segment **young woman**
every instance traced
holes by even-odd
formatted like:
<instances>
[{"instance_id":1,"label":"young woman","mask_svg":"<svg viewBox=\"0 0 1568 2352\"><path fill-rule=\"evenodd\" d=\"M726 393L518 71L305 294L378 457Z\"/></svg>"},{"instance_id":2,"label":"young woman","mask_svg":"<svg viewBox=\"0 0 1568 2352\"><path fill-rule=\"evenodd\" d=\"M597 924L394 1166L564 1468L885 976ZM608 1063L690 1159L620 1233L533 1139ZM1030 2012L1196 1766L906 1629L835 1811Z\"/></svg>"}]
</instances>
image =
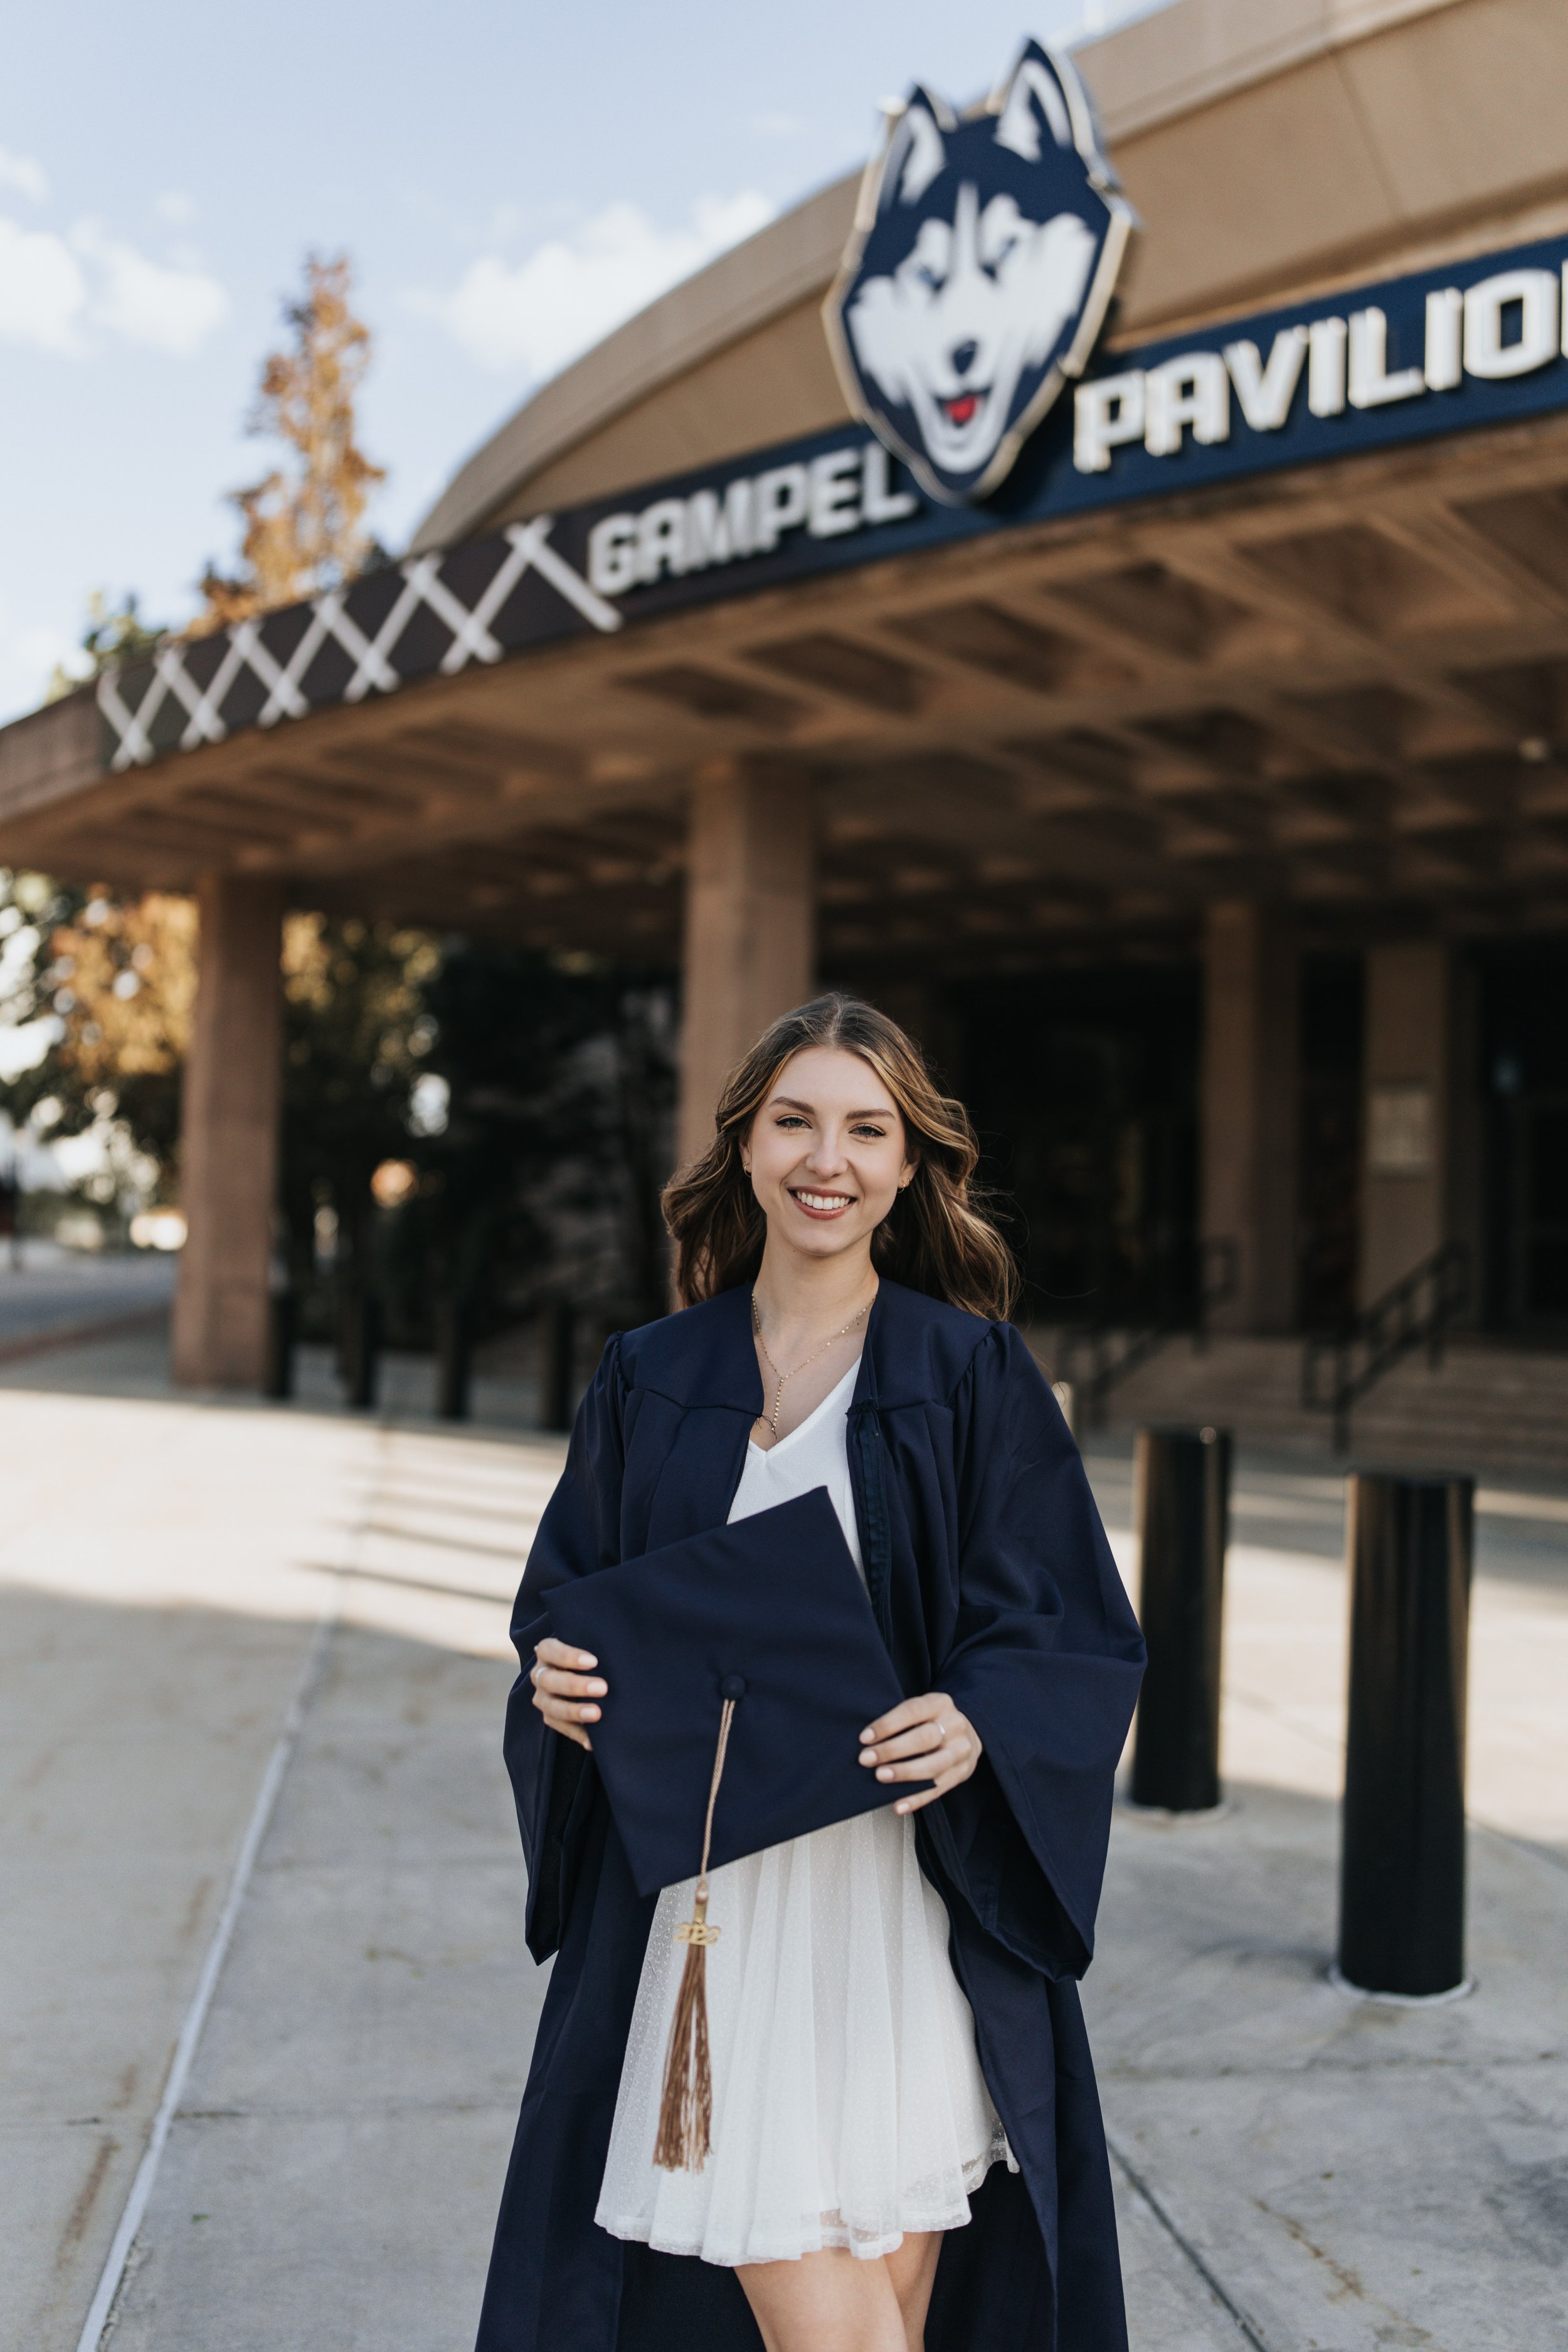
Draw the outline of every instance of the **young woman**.
<instances>
[{"instance_id":1,"label":"young woman","mask_svg":"<svg viewBox=\"0 0 1568 2352\"><path fill-rule=\"evenodd\" d=\"M1109 2171L1076 1981L1089 1962L1116 1766L1142 1673L1142 1645L1074 1447L1046 1383L1005 1314L1015 1281L1006 1247L970 1195L977 1149L963 1107L939 1096L911 1040L868 1005L829 995L774 1023L728 1080L710 1147L665 1193L684 1311L609 1343L530 1559L512 1626L523 1669L509 1710L507 1749L530 1870L528 1942L537 1959L556 1954L503 2199L478 2352L1115 2352L1126 2344ZM553 1586L826 1486L907 1697L865 1727L859 1764L896 1794L887 1806L713 1871L710 1908L724 1960L708 1969L714 2090L712 2150L700 2172L654 2167L659 2089L692 1884L639 1898L593 1764L593 1727L616 1702L591 1655L549 1637L544 1604Z\"/></svg>"}]
</instances>

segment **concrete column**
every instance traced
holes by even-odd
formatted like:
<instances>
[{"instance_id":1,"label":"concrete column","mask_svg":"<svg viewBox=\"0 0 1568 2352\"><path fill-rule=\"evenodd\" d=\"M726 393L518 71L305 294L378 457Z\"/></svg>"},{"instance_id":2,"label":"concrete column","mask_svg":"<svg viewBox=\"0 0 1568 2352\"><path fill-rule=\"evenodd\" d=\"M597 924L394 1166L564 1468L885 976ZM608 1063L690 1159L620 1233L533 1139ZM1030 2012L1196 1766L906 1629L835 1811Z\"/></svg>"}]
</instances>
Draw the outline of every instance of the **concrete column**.
<instances>
[{"instance_id":1,"label":"concrete column","mask_svg":"<svg viewBox=\"0 0 1568 2352\"><path fill-rule=\"evenodd\" d=\"M1299 950L1289 919L1278 909L1250 903L1220 903L1207 909L1205 938L1205 990L1201 1116L1201 1230L1205 1238L1229 1238L1237 1248L1237 1292L1214 1317L1215 1328L1256 1334L1289 1330L1295 1316L1299 1130Z\"/></svg>"},{"instance_id":2,"label":"concrete column","mask_svg":"<svg viewBox=\"0 0 1568 2352\"><path fill-rule=\"evenodd\" d=\"M1431 1254L1448 1237L1454 990L1449 950L1438 941L1380 946L1369 950L1366 962L1362 1244L1358 1291L1363 1306L1370 1303Z\"/></svg>"},{"instance_id":3,"label":"concrete column","mask_svg":"<svg viewBox=\"0 0 1568 2352\"><path fill-rule=\"evenodd\" d=\"M184 1084L182 1134L182 1191L188 1228L174 1317L174 1379L194 1385L259 1389L265 1373L281 1071L280 887L273 882L214 875L199 884L199 972L193 1035Z\"/></svg>"},{"instance_id":4,"label":"concrete column","mask_svg":"<svg viewBox=\"0 0 1568 2352\"><path fill-rule=\"evenodd\" d=\"M811 995L813 986L815 910L813 860L814 807L809 782L744 773L727 764L704 772L693 784L689 806L685 927L679 1150L682 1164L701 1151L711 1136L714 1105L727 1072L768 1023Z\"/></svg>"}]
</instances>

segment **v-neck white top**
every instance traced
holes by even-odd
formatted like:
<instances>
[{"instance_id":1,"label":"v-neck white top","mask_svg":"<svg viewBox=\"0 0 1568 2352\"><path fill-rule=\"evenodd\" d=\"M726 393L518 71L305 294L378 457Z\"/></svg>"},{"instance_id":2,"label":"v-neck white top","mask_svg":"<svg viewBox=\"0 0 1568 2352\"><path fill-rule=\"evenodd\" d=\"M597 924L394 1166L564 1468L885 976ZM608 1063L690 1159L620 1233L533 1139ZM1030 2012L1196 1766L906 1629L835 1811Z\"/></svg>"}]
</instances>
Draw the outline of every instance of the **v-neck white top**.
<instances>
[{"instance_id":1,"label":"v-neck white top","mask_svg":"<svg viewBox=\"0 0 1568 2352\"><path fill-rule=\"evenodd\" d=\"M663 1891L649 1935L622 2073L596 2221L609 2234L726 2266L796 2257L830 2246L869 2259L895 2250L906 2231L948 2230L969 2221L969 2196L994 2160L1013 2161L979 2066L971 2011L951 1967L947 1912L917 1863L914 1818L889 1806L724 1865L711 1873L708 1919L721 1931L706 1967L714 2103L711 2154L700 2173L666 2173L652 2164L668 2040L686 1948L672 1942L676 1924L689 1916L694 1882ZM846 1441L858 1362L805 1421L768 1450L749 1443L730 1523L826 1486L864 1580Z\"/></svg>"},{"instance_id":2,"label":"v-neck white top","mask_svg":"<svg viewBox=\"0 0 1568 2352\"><path fill-rule=\"evenodd\" d=\"M797 1427L765 1450L750 1439L742 1475L728 1517L731 1524L797 1497L819 1486L826 1487L863 1582L865 1579L847 1457L847 1422L859 1368L858 1358L837 1384Z\"/></svg>"}]
</instances>

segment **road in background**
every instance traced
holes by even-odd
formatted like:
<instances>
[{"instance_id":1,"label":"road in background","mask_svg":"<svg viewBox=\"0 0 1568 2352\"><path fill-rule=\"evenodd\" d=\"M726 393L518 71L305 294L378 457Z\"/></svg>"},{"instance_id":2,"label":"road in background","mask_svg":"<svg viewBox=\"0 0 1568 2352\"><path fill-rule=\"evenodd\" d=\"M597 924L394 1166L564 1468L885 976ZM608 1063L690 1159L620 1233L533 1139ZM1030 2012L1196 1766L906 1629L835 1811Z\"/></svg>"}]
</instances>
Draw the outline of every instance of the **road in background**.
<instances>
[{"instance_id":1,"label":"road in background","mask_svg":"<svg viewBox=\"0 0 1568 2352\"><path fill-rule=\"evenodd\" d=\"M23 1344L45 1335L101 1327L145 1314L150 1319L172 1302L177 1276L178 1257L152 1251L121 1255L67 1250L51 1242L28 1239L20 1244L20 1264L14 1261L7 1244L0 1241L0 1362Z\"/></svg>"}]
</instances>

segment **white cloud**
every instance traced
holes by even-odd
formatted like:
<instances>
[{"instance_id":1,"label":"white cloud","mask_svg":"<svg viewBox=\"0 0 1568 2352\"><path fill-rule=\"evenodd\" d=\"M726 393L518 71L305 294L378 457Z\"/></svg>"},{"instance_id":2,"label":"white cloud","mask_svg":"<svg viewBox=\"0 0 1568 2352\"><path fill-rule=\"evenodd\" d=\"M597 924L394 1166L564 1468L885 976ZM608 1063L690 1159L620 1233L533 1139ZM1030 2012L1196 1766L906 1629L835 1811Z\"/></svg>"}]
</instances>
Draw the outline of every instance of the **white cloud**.
<instances>
[{"instance_id":1,"label":"white cloud","mask_svg":"<svg viewBox=\"0 0 1568 2352\"><path fill-rule=\"evenodd\" d=\"M45 203L48 194L48 184L41 166L34 160L11 153L0 148L0 185L13 188L36 203Z\"/></svg>"},{"instance_id":2,"label":"white cloud","mask_svg":"<svg viewBox=\"0 0 1568 2352\"><path fill-rule=\"evenodd\" d=\"M79 320L86 303L87 285L81 267L65 241L51 232L26 231L0 215L0 338L58 352L80 350Z\"/></svg>"},{"instance_id":3,"label":"white cloud","mask_svg":"<svg viewBox=\"0 0 1568 2352\"><path fill-rule=\"evenodd\" d=\"M476 257L449 295L409 294L409 306L437 320L480 366L542 378L552 373L694 269L765 225L775 208L761 193L744 192L731 198L704 198L694 207L689 226L666 230L628 202L608 206L571 234L543 242L516 267L493 253Z\"/></svg>"},{"instance_id":4,"label":"white cloud","mask_svg":"<svg viewBox=\"0 0 1568 2352\"><path fill-rule=\"evenodd\" d=\"M175 227L189 226L195 219L196 208L193 199L182 190L168 190L160 194L154 201L153 209L160 219Z\"/></svg>"},{"instance_id":5,"label":"white cloud","mask_svg":"<svg viewBox=\"0 0 1568 2352\"><path fill-rule=\"evenodd\" d=\"M169 266L153 262L91 221L79 223L68 239L54 232L26 230L0 215L0 340L28 344L45 351L80 355L91 350L90 326L181 358L193 355L227 312L228 297L221 285L189 259Z\"/></svg>"},{"instance_id":6,"label":"white cloud","mask_svg":"<svg viewBox=\"0 0 1568 2352\"><path fill-rule=\"evenodd\" d=\"M127 339L183 358L193 355L227 312L228 299L223 286L200 269L190 266L168 267L151 261L130 246L106 236L94 223L81 223L73 234L73 247L95 266L100 278L91 310L95 321Z\"/></svg>"}]
</instances>

